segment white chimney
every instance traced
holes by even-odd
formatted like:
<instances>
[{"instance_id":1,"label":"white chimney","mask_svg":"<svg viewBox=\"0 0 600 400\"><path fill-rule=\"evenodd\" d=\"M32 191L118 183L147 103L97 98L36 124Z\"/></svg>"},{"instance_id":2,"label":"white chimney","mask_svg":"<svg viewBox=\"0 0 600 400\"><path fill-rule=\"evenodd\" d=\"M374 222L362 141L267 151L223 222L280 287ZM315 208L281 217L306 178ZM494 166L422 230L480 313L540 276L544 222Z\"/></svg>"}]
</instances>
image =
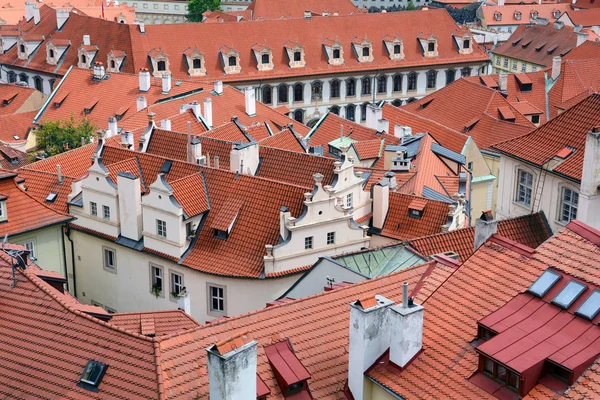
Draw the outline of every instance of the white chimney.
<instances>
[{"instance_id":1,"label":"white chimney","mask_svg":"<svg viewBox=\"0 0 600 400\"><path fill-rule=\"evenodd\" d=\"M552 66L551 77L554 82L560 75L561 71L561 65L562 61L560 56L554 56L552 60Z\"/></svg>"},{"instance_id":2,"label":"white chimney","mask_svg":"<svg viewBox=\"0 0 600 400\"><path fill-rule=\"evenodd\" d=\"M206 156L202 155L202 149L200 140L196 137L194 137L191 142L191 150L193 161L194 162L200 165L206 165L206 160L207 160Z\"/></svg>"},{"instance_id":3,"label":"white chimney","mask_svg":"<svg viewBox=\"0 0 600 400\"><path fill-rule=\"evenodd\" d=\"M178 296L177 301L178 305L178 309L184 311L186 314L191 315L191 304L190 295L187 291L185 287L184 286Z\"/></svg>"},{"instance_id":4,"label":"white chimney","mask_svg":"<svg viewBox=\"0 0 600 400\"><path fill-rule=\"evenodd\" d=\"M91 44L90 35L83 35L83 45L88 46Z\"/></svg>"},{"instance_id":5,"label":"white chimney","mask_svg":"<svg viewBox=\"0 0 600 400\"><path fill-rule=\"evenodd\" d=\"M102 80L105 76L105 70L104 66L102 62L95 62L93 68L93 78L96 80Z\"/></svg>"},{"instance_id":6,"label":"white chimney","mask_svg":"<svg viewBox=\"0 0 600 400\"><path fill-rule=\"evenodd\" d=\"M305 10L304 13L304 18L307 19L311 19L312 15L311 11L309 10Z\"/></svg>"},{"instance_id":7,"label":"white chimney","mask_svg":"<svg viewBox=\"0 0 600 400\"><path fill-rule=\"evenodd\" d=\"M162 77L162 90L163 94L168 93L170 92L171 88L171 86L172 78L170 74L163 74Z\"/></svg>"},{"instance_id":8,"label":"white chimney","mask_svg":"<svg viewBox=\"0 0 600 400\"><path fill-rule=\"evenodd\" d=\"M191 109L196 117L196 118L200 118L201 112L200 105L195 101L193 101L193 102L181 105L180 108L180 114L184 113L185 112L189 109Z\"/></svg>"},{"instance_id":9,"label":"white chimney","mask_svg":"<svg viewBox=\"0 0 600 400\"><path fill-rule=\"evenodd\" d=\"M246 87L244 91L245 97L245 105L246 113L247 115L252 117L256 115L256 110L255 89L252 87Z\"/></svg>"},{"instance_id":10,"label":"white chimney","mask_svg":"<svg viewBox=\"0 0 600 400\"><path fill-rule=\"evenodd\" d=\"M350 325L348 371L348 386L355 400L363 400L364 384L364 374L389 347L390 343L390 325L388 315L388 308L394 303L382 296L378 295L364 298L350 304Z\"/></svg>"},{"instance_id":11,"label":"white chimney","mask_svg":"<svg viewBox=\"0 0 600 400\"><path fill-rule=\"evenodd\" d=\"M113 116L108 118L108 132L107 137L117 136L118 132L117 119Z\"/></svg>"},{"instance_id":12,"label":"white chimney","mask_svg":"<svg viewBox=\"0 0 600 400\"><path fill-rule=\"evenodd\" d=\"M382 117L382 109L374 104L369 104L366 108L366 127L377 130L379 121Z\"/></svg>"},{"instance_id":13,"label":"white chimney","mask_svg":"<svg viewBox=\"0 0 600 400\"><path fill-rule=\"evenodd\" d=\"M133 133L130 131L122 130L121 137L121 142L122 146L126 148L130 148L133 144L134 139L133 138Z\"/></svg>"},{"instance_id":14,"label":"white chimney","mask_svg":"<svg viewBox=\"0 0 600 400\"><path fill-rule=\"evenodd\" d=\"M147 68L141 68L139 74L139 90L143 92L145 92L149 91L151 84L151 80L150 73Z\"/></svg>"},{"instance_id":15,"label":"white chimney","mask_svg":"<svg viewBox=\"0 0 600 400\"><path fill-rule=\"evenodd\" d=\"M600 218L597 217L600 215L600 197L599 193L600 181L600 128L595 128L587 133L584 156L581 183L580 188L579 201L577 209L577 219L582 222L596 229L600 229Z\"/></svg>"},{"instance_id":16,"label":"white chimney","mask_svg":"<svg viewBox=\"0 0 600 400\"><path fill-rule=\"evenodd\" d=\"M414 304L412 300L408 298L408 282L403 283L403 303L390 308L390 324L391 330L394 334L390 335L390 361L402 368L418 354L422 348L423 326L424 307Z\"/></svg>"},{"instance_id":17,"label":"white chimney","mask_svg":"<svg viewBox=\"0 0 600 400\"><path fill-rule=\"evenodd\" d=\"M508 74L506 73L499 73L498 78L498 86L500 91L507 91L508 79Z\"/></svg>"},{"instance_id":18,"label":"white chimney","mask_svg":"<svg viewBox=\"0 0 600 400\"><path fill-rule=\"evenodd\" d=\"M487 241L493 234L497 233L497 222L492 215L491 210L483 210L481 217L476 220L474 234L474 252Z\"/></svg>"},{"instance_id":19,"label":"white chimney","mask_svg":"<svg viewBox=\"0 0 600 400\"><path fill-rule=\"evenodd\" d=\"M57 26L57 30L61 30L61 29L69 17L69 10L67 9L56 9Z\"/></svg>"},{"instance_id":20,"label":"white chimney","mask_svg":"<svg viewBox=\"0 0 600 400\"><path fill-rule=\"evenodd\" d=\"M214 82L214 90L217 95L222 95L223 93L223 82L219 80Z\"/></svg>"},{"instance_id":21,"label":"white chimney","mask_svg":"<svg viewBox=\"0 0 600 400\"><path fill-rule=\"evenodd\" d=\"M219 156L215 155L214 157L214 161L213 165L215 169L219 169L220 166L219 161Z\"/></svg>"},{"instance_id":22,"label":"white chimney","mask_svg":"<svg viewBox=\"0 0 600 400\"><path fill-rule=\"evenodd\" d=\"M146 108L147 108L147 101L145 96L137 96L136 102L137 106L137 111L140 111Z\"/></svg>"},{"instance_id":23,"label":"white chimney","mask_svg":"<svg viewBox=\"0 0 600 400\"><path fill-rule=\"evenodd\" d=\"M395 124L394 127L394 136L401 139L404 137L404 128L403 126L399 124Z\"/></svg>"},{"instance_id":24,"label":"white chimney","mask_svg":"<svg viewBox=\"0 0 600 400\"><path fill-rule=\"evenodd\" d=\"M142 236L142 215L140 179L130 172L117 172L117 184L119 207L119 219L121 231L121 235L131 240L138 241Z\"/></svg>"},{"instance_id":25,"label":"white chimney","mask_svg":"<svg viewBox=\"0 0 600 400\"><path fill-rule=\"evenodd\" d=\"M389 208L389 199L390 183L388 178L383 178L381 181L374 185L372 189L373 211L373 217L372 224L374 229L382 230L386 219Z\"/></svg>"},{"instance_id":26,"label":"white chimney","mask_svg":"<svg viewBox=\"0 0 600 400\"><path fill-rule=\"evenodd\" d=\"M145 23L143 22L139 22L139 29L140 33L145 34Z\"/></svg>"},{"instance_id":27,"label":"white chimney","mask_svg":"<svg viewBox=\"0 0 600 400\"><path fill-rule=\"evenodd\" d=\"M383 132L387 133L389 130L389 121L386 119L379 119L377 122L377 131L383 133Z\"/></svg>"},{"instance_id":28,"label":"white chimney","mask_svg":"<svg viewBox=\"0 0 600 400\"><path fill-rule=\"evenodd\" d=\"M211 400L256 400L257 342L250 339L246 331L229 338L220 341L207 349L208 357L209 395Z\"/></svg>"},{"instance_id":29,"label":"white chimney","mask_svg":"<svg viewBox=\"0 0 600 400\"><path fill-rule=\"evenodd\" d=\"M213 127L212 114L212 99L210 98L205 98L204 101L204 119L207 125L208 125L208 129L211 129Z\"/></svg>"},{"instance_id":30,"label":"white chimney","mask_svg":"<svg viewBox=\"0 0 600 400\"><path fill-rule=\"evenodd\" d=\"M230 153L230 170L233 172L238 172L244 174L254 175L258 167L259 161L259 146L255 141L250 143L234 144Z\"/></svg>"},{"instance_id":31,"label":"white chimney","mask_svg":"<svg viewBox=\"0 0 600 400\"><path fill-rule=\"evenodd\" d=\"M504 6L505 2L504 0L498 0L497 3L498 6Z\"/></svg>"},{"instance_id":32,"label":"white chimney","mask_svg":"<svg viewBox=\"0 0 600 400\"><path fill-rule=\"evenodd\" d=\"M34 2L28 2L25 2L26 21L30 21L33 18L34 14L33 8L36 6Z\"/></svg>"},{"instance_id":33,"label":"white chimney","mask_svg":"<svg viewBox=\"0 0 600 400\"><path fill-rule=\"evenodd\" d=\"M588 40L589 35L588 33L578 32L577 33L577 38L576 47L577 47L584 43Z\"/></svg>"},{"instance_id":34,"label":"white chimney","mask_svg":"<svg viewBox=\"0 0 600 400\"><path fill-rule=\"evenodd\" d=\"M171 120L169 119L163 119L161 122L160 128L167 131L171 131Z\"/></svg>"},{"instance_id":35,"label":"white chimney","mask_svg":"<svg viewBox=\"0 0 600 400\"><path fill-rule=\"evenodd\" d=\"M57 169L57 175L58 183L61 184L63 183L64 179L64 177L61 170L61 166L58 164L56 165Z\"/></svg>"}]
</instances>

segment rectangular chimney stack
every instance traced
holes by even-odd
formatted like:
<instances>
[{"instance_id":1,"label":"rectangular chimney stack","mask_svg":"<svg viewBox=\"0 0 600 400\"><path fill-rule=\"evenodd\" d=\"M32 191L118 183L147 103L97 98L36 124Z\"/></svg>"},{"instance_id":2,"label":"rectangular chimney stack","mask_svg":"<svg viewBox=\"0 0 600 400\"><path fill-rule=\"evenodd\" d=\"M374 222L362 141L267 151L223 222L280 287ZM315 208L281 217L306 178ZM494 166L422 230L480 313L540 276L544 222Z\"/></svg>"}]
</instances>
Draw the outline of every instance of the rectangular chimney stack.
<instances>
[{"instance_id":1,"label":"rectangular chimney stack","mask_svg":"<svg viewBox=\"0 0 600 400\"><path fill-rule=\"evenodd\" d=\"M204 119L207 125L208 125L208 129L211 129L213 127L212 114L212 99L210 98L205 98L204 101Z\"/></svg>"},{"instance_id":2,"label":"rectangular chimney stack","mask_svg":"<svg viewBox=\"0 0 600 400\"><path fill-rule=\"evenodd\" d=\"M246 113L247 115L252 117L256 115L256 108L255 91L253 87L246 87L244 91L245 97L245 105Z\"/></svg>"},{"instance_id":3,"label":"rectangular chimney stack","mask_svg":"<svg viewBox=\"0 0 600 400\"><path fill-rule=\"evenodd\" d=\"M149 70L146 68L141 68L139 74L139 90L142 92L148 92L150 88L151 84L151 78Z\"/></svg>"}]
</instances>

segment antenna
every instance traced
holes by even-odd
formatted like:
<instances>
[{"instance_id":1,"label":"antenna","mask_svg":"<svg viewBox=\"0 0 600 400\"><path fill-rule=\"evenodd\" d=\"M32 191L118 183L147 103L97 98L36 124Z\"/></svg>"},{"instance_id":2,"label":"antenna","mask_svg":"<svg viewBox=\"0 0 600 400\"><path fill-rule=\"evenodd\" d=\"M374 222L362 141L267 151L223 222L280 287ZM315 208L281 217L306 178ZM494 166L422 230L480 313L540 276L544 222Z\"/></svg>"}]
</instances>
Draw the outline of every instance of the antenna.
<instances>
[{"instance_id":1,"label":"antenna","mask_svg":"<svg viewBox=\"0 0 600 400\"><path fill-rule=\"evenodd\" d=\"M334 282L335 284L335 278L332 278L328 276L326 277L327 283L332 290L333 287Z\"/></svg>"},{"instance_id":2,"label":"antenna","mask_svg":"<svg viewBox=\"0 0 600 400\"><path fill-rule=\"evenodd\" d=\"M8 236L9 235L5 234L2 244L2 251L7 254L11 257L12 278L12 282L10 286L12 288L16 286L16 275L15 271L17 266L22 265L22 269L25 269L26 265L25 261L22 257L22 252L18 250L7 250L6 247ZM15 258L19 258L20 262L15 263Z\"/></svg>"}]
</instances>

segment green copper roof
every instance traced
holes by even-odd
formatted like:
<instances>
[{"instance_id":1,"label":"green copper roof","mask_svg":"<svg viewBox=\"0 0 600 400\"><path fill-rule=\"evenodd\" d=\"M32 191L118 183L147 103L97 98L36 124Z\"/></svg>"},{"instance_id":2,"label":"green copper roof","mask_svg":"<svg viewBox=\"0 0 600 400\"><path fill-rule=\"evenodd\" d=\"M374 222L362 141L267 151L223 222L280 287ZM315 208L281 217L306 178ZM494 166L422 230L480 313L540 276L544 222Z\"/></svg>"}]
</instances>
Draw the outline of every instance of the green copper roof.
<instances>
[{"instance_id":1,"label":"green copper roof","mask_svg":"<svg viewBox=\"0 0 600 400\"><path fill-rule=\"evenodd\" d=\"M344 136L340 138L338 138L328 143L328 145L333 147L337 149L341 149L341 147L346 146L344 147L349 147L354 143L358 141L346 136Z\"/></svg>"},{"instance_id":2,"label":"green copper roof","mask_svg":"<svg viewBox=\"0 0 600 400\"><path fill-rule=\"evenodd\" d=\"M420 257L404 247L404 245L398 245L379 248L341 256L335 257L335 261L353 270L371 278L382 276L419 264L426 262L426 260Z\"/></svg>"}]
</instances>

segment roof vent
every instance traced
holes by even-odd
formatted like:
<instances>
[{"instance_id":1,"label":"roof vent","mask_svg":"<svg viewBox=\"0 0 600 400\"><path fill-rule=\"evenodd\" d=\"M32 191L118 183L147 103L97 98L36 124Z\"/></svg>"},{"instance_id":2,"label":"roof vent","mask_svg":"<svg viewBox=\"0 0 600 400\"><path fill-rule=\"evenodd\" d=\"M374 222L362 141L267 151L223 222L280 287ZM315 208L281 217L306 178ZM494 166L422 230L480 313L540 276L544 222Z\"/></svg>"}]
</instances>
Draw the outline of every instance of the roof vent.
<instances>
[{"instance_id":1,"label":"roof vent","mask_svg":"<svg viewBox=\"0 0 600 400\"><path fill-rule=\"evenodd\" d=\"M98 387L101 382L103 377L105 374L108 367L107 365L97 361L93 360L89 360L85 367L81 376L79 382L78 386L85 389L95 392L99 392Z\"/></svg>"}]
</instances>

